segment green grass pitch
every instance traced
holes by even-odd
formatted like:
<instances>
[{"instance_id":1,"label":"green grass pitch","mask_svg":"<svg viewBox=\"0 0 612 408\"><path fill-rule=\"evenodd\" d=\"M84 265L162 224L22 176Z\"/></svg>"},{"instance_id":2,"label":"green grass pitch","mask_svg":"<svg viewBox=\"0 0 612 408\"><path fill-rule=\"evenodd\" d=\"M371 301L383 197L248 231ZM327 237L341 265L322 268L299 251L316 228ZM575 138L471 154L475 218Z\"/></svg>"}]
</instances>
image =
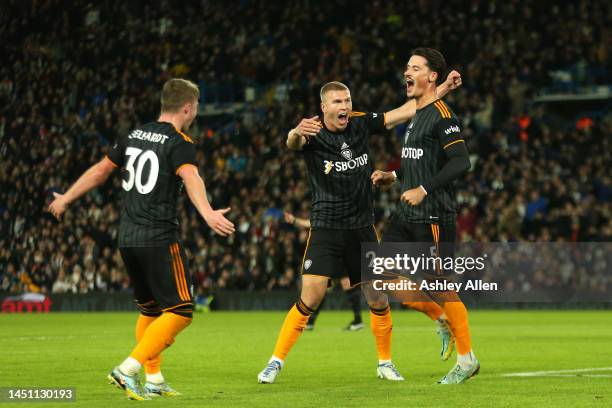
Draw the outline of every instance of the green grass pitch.
<instances>
[{"instance_id":1,"label":"green grass pitch","mask_svg":"<svg viewBox=\"0 0 612 408\"><path fill-rule=\"evenodd\" d=\"M568 370L612 367L612 313L608 311L473 311L470 316L474 349L482 364L481 373L463 385L437 386L436 381L451 368L452 363L438 360L439 344L433 323L420 314L410 311L394 311L393 360L407 381L396 383L379 380L375 377L376 357L373 338L368 329L358 332L345 332L340 329L351 319L348 311L322 311L315 331L304 333L290 354L285 367L273 385L257 385L256 376L268 360L285 312L217 312L196 315L193 323L164 354L162 368L166 378L183 396L144 402L127 401L120 391L107 384L105 375L128 354L134 343L133 330L136 313L82 313L19 315L0 315L0 386L76 386L77 403L11 403L10 406L63 407L119 407L143 404L170 407L426 407L612 407L612 369L528 377L503 377L506 373Z\"/></svg>"}]
</instances>

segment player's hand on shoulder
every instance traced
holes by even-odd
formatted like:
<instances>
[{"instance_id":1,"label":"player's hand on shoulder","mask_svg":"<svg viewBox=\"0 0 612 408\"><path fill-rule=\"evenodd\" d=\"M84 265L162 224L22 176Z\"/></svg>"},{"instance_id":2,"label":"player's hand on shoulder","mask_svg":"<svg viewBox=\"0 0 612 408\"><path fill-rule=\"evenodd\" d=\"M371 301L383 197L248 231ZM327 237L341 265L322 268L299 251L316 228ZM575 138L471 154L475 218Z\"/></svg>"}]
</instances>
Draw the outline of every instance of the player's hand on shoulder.
<instances>
[{"instance_id":1,"label":"player's hand on shoulder","mask_svg":"<svg viewBox=\"0 0 612 408\"><path fill-rule=\"evenodd\" d=\"M390 185L395 182L395 177L393 173L394 172L385 172L380 170L376 170L372 173L371 177L372 183L376 186L385 186Z\"/></svg>"},{"instance_id":2,"label":"player's hand on shoulder","mask_svg":"<svg viewBox=\"0 0 612 408\"><path fill-rule=\"evenodd\" d=\"M318 115L311 118L306 118L302 119L298 125L294 130L297 134L304 137L309 138L318 134L322 127L322 123L319 119Z\"/></svg>"},{"instance_id":3,"label":"player's hand on shoulder","mask_svg":"<svg viewBox=\"0 0 612 408\"><path fill-rule=\"evenodd\" d=\"M445 81L447 85L449 90L454 90L458 88L462 85L462 80L461 75L458 71L454 70L452 70L448 75Z\"/></svg>"},{"instance_id":4,"label":"player's hand on shoulder","mask_svg":"<svg viewBox=\"0 0 612 408\"><path fill-rule=\"evenodd\" d=\"M213 210L204 216L206 222L214 232L222 236L226 236L230 235L235 232L235 228L232 222L225 218L224 214L230 211L230 207L224 209L218 210Z\"/></svg>"},{"instance_id":5,"label":"player's hand on shoulder","mask_svg":"<svg viewBox=\"0 0 612 408\"><path fill-rule=\"evenodd\" d=\"M401 196L400 200L410 205L418 205L422 202L426 195L425 191L419 186L419 187L405 191Z\"/></svg>"},{"instance_id":6,"label":"player's hand on shoulder","mask_svg":"<svg viewBox=\"0 0 612 408\"><path fill-rule=\"evenodd\" d=\"M54 199L49 205L47 210L58 220L61 220L61 215L66 211L69 206L65 199L63 194L53 192Z\"/></svg>"}]
</instances>

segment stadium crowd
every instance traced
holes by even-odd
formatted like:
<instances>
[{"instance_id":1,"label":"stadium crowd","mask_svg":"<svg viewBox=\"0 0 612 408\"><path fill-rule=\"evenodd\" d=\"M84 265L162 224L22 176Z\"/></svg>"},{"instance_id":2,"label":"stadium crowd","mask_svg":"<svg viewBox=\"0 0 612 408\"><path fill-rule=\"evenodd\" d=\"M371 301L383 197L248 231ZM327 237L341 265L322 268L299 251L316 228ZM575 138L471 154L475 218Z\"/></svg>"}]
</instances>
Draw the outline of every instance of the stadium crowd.
<instances>
[{"instance_id":1,"label":"stadium crowd","mask_svg":"<svg viewBox=\"0 0 612 408\"><path fill-rule=\"evenodd\" d=\"M458 185L458 233L461 241L612 241L612 117L601 107L585 118L563 117L529 101L543 88L569 90L610 84L609 18L612 8L605 0L571 2L477 1L365 2L358 7L345 0L256 2L252 1L211 1L155 2L75 1L67 8L58 0L26 2L6 1L0 32L3 61L0 77L0 292L79 293L128 290L129 282L116 245L119 214L120 176L75 203L59 224L45 210L53 191L65 191L81 172L103 156L110 143L138 124L157 118L161 83L174 76L186 77L200 83L203 107L250 100L232 119L214 127L202 116L189 131L197 145L199 166L215 208L230 206L237 233L228 239L214 236L184 197L180 206L181 234L188 250L197 292L222 289L269 290L296 288L307 232L283 222L283 209L308 218L309 192L301 156L284 148L285 133L303 117L318 113L318 87L330 80L341 80L351 87L355 110L386 111L404 102L403 68L412 48L424 44L441 49L452 67L462 72L464 86L446 98L462 120L474 169ZM376 168L391 170L399 166L401 128L372 139L371 146ZM376 219L382 229L401 193L393 187L376 191ZM562 284L559 271L549 270L548 287ZM612 289L612 281L597 278L600 290Z\"/></svg>"}]
</instances>

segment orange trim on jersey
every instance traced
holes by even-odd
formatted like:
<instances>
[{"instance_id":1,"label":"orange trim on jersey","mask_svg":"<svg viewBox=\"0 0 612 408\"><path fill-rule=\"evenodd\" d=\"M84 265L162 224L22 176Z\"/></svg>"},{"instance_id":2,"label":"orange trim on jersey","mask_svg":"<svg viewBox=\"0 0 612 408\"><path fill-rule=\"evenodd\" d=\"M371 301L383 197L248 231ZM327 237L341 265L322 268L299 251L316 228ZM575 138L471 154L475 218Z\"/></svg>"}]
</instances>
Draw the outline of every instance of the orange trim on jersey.
<instances>
[{"instance_id":1,"label":"orange trim on jersey","mask_svg":"<svg viewBox=\"0 0 612 408\"><path fill-rule=\"evenodd\" d=\"M177 129L176 131L182 136L184 140L190 143L194 144L194 142L189 136Z\"/></svg>"},{"instance_id":2,"label":"orange trim on jersey","mask_svg":"<svg viewBox=\"0 0 612 408\"><path fill-rule=\"evenodd\" d=\"M312 228L309 228L309 232L306 245L304 252L301 270L301 273L304 274L304 267L305 259L309 246L311 238Z\"/></svg>"},{"instance_id":3,"label":"orange trim on jersey","mask_svg":"<svg viewBox=\"0 0 612 408\"><path fill-rule=\"evenodd\" d=\"M161 310L165 312L166 311L172 310L178 308L182 306L184 306L188 305L193 306L193 303L191 302L187 302L189 303L182 303L168 308L162 309Z\"/></svg>"},{"instance_id":4,"label":"orange trim on jersey","mask_svg":"<svg viewBox=\"0 0 612 408\"><path fill-rule=\"evenodd\" d=\"M431 224L431 228L433 237L435 243L438 243L439 241L439 226L436 224Z\"/></svg>"},{"instance_id":5,"label":"orange trim on jersey","mask_svg":"<svg viewBox=\"0 0 612 408\"><path fill-rule=\"evenodd\" d=\"M440 100L436 102L435 101L434 105L439 111L442 117L445 118L450 118L450 114L449 113L443 105L442 105Z\"/></svg>"},{"instance_id":6,"label":"orange trim on jersey","mask_svg":"<svg viewBox=\"0 0 612 408\"><path fill-rule=\"evenodd\" d=\"M177 176L181 168L183 168L185 166L189 166L189 165L193 166L197 168L197 166L196 166L192 163L185 163L181 165L177 168L175 175L176 174Z\"/></svg>"},{"instance_id":7,"label":"orange trim on jersey","mask_svg":"<svg viewBox=\"0 0 612 408\"><path fill-rule=\"evenodd\" d=\"M178 244L175 244L175 251L176 251L179 268L179 281L181 282L182 286L183 292L185 295L185 299L186 301L190 299L190 294L186 281L184 266L182 261L182 257L180 255L180 249Z\"/></svg>"},{"instance_id":8,"label":"orange trim on jersey","mask_svg":"<svg viewBox=\"0 0 612 408\"><path fill-rule=\"evenodd\" d=\"M450 110L446 104L441 100L439 100L439 103L441 107L445 110L448 115L449 119L452 116L450 112Z\"/></svg>"},{"instance_id":9,"label":"orange trim on jersey","mask_svg":"<svg viewBox=\"0 0 612 408\"><path fill-rule=\"evenodd\" d=\"M184 270L182 268L182 263L180 263L180 254L178 253L177 244L170 245L170 249L173 259L173 268L175 280L180 299L183 301L188 301L190 296L186 296L185 288L181 279L181 274L184 274Z\"/></svg>"},{"instance_id":10,"label":"orange trim on jersey","mask_svg":"<svg viewBox=\"0 0 612 408\"><path fill-rule=\"evenodd\" d=\"M350 117L356 117L365 116L366 114L365 112L357 111L353 111L350 113Z\"/></svg>"},{"instance_id":11,"label":"orange trim on jersey","mask_svg":"<svg viewBox=\"0 0 612 408\"><path fill-rule=\"evenodd\" d=\"M112 161L108 155L105 155L105 158L109 160L113 166L117 168L119 167L116 163Z\"/></svg>"},{"instance_id":12,"label":"orange trim on jersey","mask_svg":"<svg viewBox=\"0 0 612 408\"><path fill-rule=\"evenodd\" d=\"M459 139L449 143L443 147L445 149L450 146L456 143L462 142L466 142L462 139Z\"/></svg>"},{"instance_id":13,"label":"orange trim on jersey","mask_svg":"<svg viewBox=\"0 0 612 408\"><path fill-rule=\"evenodd\" d=\"M432 232L434 239L436 250L436 258L440 257L440 251L439 246L440 234L439 225L435 224L431 224ZM441 265L437 262L435 262L437 275L442 275Z\"/></svg>"},{"instance_id":14,"label":"orange trim on jersey","mask_svg":"<svg viewBox=\"0 0 612 408\"><path fill-rule=\"evenodd\" d=\"M386 128L387 125L386 116L386 112L384 113L383 114L383 123Z\"/></svg>"},{"instance_id":15,"label":"orange trim on jersey","mask_svg":"<svg viewBox=\"0 0 612 408\"><path fill-rule=\"evenodd\" d=\"M180 300L184 301L180 288L178 284L177 268L175 255L173 249L173 245L169 245L169 251L171 255L172 261L172 269L174 276L175 282L179 296Z\"/></svg>"},{"instance_id":16,"label":"orange trim on jersey","mask_svg":"<svg viewBox=\"0 0 612 408\"><path fill-rule=\"evenodd\" d=\"M377 230L375 224L372 224L373 229L375 233L378 243L380 243L381 240Z\"/></svg>"},{"instance_id":17,"label":"orange trim on jersey","mask_svg":"<svg viewBox=\"0 0 612 408\"><path fill-rule=\"evenodd\" d=\"M178 268L177 263L176 256L174 252L174 245L170 245L169 249L171 254L172 260L172 268L174 275L175 282L179 296L179 297L181 301L185 301L181 288L179 284L178 275Z\"/></svg>"}]
</instances>

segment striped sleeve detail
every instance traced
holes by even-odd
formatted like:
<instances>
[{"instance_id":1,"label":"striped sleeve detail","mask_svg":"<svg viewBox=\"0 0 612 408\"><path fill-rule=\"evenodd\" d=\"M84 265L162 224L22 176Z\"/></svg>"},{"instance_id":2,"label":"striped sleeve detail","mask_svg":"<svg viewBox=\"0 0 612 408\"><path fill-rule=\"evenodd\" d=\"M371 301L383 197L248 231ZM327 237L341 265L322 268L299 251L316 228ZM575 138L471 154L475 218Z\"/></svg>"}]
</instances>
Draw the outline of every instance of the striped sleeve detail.
<instances>
[{"instance_id":1,"label":"striped sleeve detail","mask_svg":"<svg viewBox=\"0 0 612 408\"><path fill-rule=\"evenodd\" d=\"M192 163L185 163L181 165L176 169L175 175L176 174L177 176L179 172L183 167L187 166L191 166L190 165L195 167L197 168L197 166L196 166Z\"/></svg>"},{"instance_id":2,"label":"striped sleeve detail","mask_svg":"<svg viewBox=\"0 0 612 408\"><path fill-rule=\"evenodd\" d=\"M461 142L465 142L464 139L459 139L457 140L456 140L447 144L442 148L447 149L445 148L449 147L454 144Z\"/></svg>"},{"instance_id":3,"label":"striped sleeve detail","mask_svg":"<svg viewBox=\"0 0 612 408\"><path fill-rule=\"evenodd\" d=\"M437 108L440 113L442 118L451 118L451 116L450 112L444 103L440 100L438 100L438 101L434 103L435 107Z\"/></svg>"},{"instance_id":4,"label":"striped sleeve detail","mask_svg":"<svg viewBox=\"0 0 612 408\"><path fill-rule=\"evenodd\" d=\"M176 131L181 135L181 136L184 140L192 144L194 144L194 141L187 135L179 130Z\"/></svg>"},{"instance_id":5,"label":"striped sleeve detail","mask_svg":"<svg viewBox=\"0 0 612 408\"><path fill-rule=\"evenodd\" d=\"M365 116L366 114L365 112L357 111L353 111L350 113L350 117L358 117Z\"/></svg>"}]
</instances>

